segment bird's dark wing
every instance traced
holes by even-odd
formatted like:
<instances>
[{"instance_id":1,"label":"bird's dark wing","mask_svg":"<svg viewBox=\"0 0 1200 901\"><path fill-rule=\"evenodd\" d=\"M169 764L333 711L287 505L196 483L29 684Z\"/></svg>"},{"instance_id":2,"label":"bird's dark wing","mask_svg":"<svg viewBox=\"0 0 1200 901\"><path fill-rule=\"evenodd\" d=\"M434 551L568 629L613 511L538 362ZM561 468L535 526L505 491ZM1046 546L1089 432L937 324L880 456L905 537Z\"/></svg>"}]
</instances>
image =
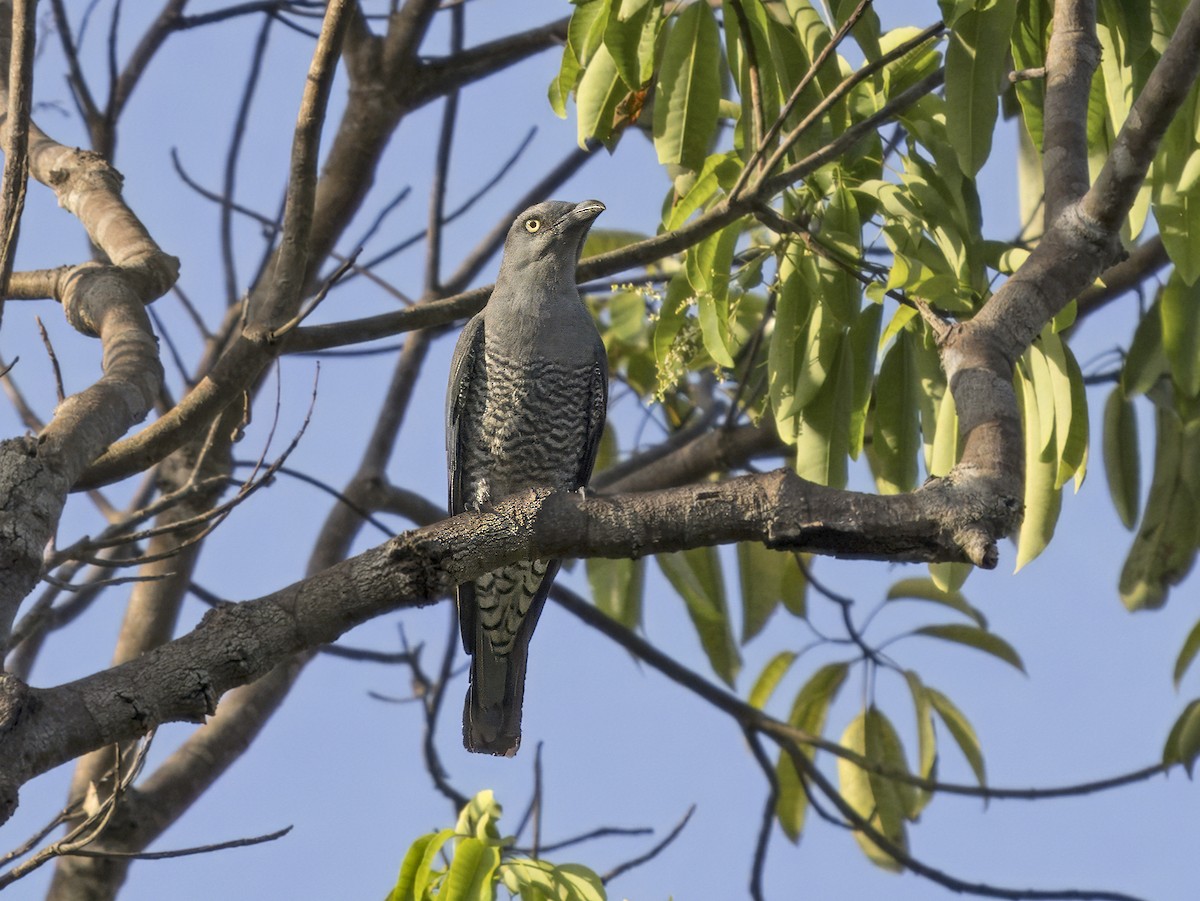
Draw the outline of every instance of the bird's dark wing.
<instances>
[{"instance_id":1,"label":"bird's dark wing","mask_svg":"<svg viewBox=\"0 0 1200 901\"><path fill-rule=\"evenodd\" d=\"M585 487L590 479L603 433L606 415L608 396L608 364L606 354L602 340L597 335L596 342L595 361L593 365L588 403L589 418L585 441L578 471L578 487Z\"/></svg>"},{"instance_id":2,"label":"bird's dark wing","mask_svg":"<svg viewBox=\"0 0 1200 901\"><path fill-rule=\"evenodd\" d=\"M466 430L469 424L465 421L465 413L472 390L482 390L475 377L482 363L484 340L484 324L481 312L471 319L464 328L456 345L452 359L446 405L446 440L448 471L449 512L454 515L465 511L464 484L468 478L464 471ZM474 620L476 613L473 583L464 583L457 587L457 605L464 648L468 654L472 653L475 630Z\"/></svg>"}]
</instances>

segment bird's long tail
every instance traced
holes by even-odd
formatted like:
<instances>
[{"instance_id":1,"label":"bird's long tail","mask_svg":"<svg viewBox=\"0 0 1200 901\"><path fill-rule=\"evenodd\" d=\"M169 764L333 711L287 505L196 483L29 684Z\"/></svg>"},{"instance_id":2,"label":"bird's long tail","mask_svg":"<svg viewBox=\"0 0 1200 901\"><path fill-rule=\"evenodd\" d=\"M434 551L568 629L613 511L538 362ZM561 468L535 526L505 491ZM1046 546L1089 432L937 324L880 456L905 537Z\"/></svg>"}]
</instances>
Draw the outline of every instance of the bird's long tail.
<instances>
[{"instance_id":1,"label":"bird's long tail","mask_svg":"<svg viewBox=\"0 0 1200 901\"><path fill-rule=\"evenodd\" d=\"M470 681L464 709L463 737L466 748L471 751L509 757L516 753L520 743L522 709L527 659L527 642L519 642L505 655L496 654L492 643L482 632L476 634L475 652L472 659Z\"/></svg>"}]
</instances>

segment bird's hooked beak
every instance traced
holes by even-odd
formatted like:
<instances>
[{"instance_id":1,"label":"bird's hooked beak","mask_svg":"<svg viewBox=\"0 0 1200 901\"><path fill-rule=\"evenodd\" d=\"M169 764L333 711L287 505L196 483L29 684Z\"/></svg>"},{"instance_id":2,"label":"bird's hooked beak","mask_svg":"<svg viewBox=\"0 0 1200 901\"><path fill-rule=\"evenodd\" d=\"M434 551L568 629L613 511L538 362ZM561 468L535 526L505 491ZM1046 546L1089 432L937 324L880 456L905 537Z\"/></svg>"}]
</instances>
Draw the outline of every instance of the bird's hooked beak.
<instances>
[{"instance_id":1,"label":"bird's hooked beak","mask_svg":"<svg viewBox=\"0 0 1200 901\"><path fill-rule=\"evenodd\" d=\"M578 204L559 221L568 228L575 225L589 224L597 218L606 208L602 202L593 199L583 201Z\"/></svg>"}]
</instances>

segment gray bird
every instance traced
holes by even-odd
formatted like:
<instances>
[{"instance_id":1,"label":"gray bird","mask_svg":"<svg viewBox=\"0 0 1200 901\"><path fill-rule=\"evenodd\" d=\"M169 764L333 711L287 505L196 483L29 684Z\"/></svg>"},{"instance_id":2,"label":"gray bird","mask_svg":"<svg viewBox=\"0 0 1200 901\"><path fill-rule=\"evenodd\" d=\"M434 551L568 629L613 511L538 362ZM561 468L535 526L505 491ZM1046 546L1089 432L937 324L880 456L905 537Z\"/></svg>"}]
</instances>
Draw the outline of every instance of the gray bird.
<instances>
[{"instance_id":1,"label":"gray bird","mask_svg":"<svg viewBox=\"0 0 1200 901\"><path fill-rule=\"evenodd\" d=\"M447 444L450 513L484 509L513 493L536 486L573 491L585 486L591 474L604 424L607 403L608 367L603 343L576 287L576 267L589 227L605 207L597 200L574 204L556 201L539 203L519 215L506 236L500 271L487 307L467 323L454 350L447 396ZM466 749L511 757L519 747L521 715L529 641L559 566L558 560L535 560L504 567L457 587L457 601L464 648L472 658L463 729Z\"/></svg>"}]
</instances>

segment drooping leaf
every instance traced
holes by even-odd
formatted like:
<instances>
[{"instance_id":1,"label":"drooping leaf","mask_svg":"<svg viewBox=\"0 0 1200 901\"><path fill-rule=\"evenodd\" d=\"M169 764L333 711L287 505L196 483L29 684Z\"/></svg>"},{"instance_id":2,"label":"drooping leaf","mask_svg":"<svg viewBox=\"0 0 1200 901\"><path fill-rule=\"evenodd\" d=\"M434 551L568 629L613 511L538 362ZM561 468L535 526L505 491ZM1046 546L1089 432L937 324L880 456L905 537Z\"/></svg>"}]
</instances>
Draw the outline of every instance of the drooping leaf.
<instances>
[{"instance_id":1,"label":"drooping leaf","mask_svg":"<svg viewBox=\"0 0 1200 901\"><path fill-rule=\"evenodd\" d=\"M1163 763L1168 765L1178 763L1182 764L1190 777L1193 773L1193 769L1196 759L1200 754L1200 700L1191 701L1173 725L1164 746Z\"/></svg>"},{"instance_id":2,"label":"drooping leaf","mask_svg":"<svg viewBox=\"0 0 1200 901\"><path fill-rule=\"evenodd\" d=\"M1188 457L1198 455L1195 441L1186 441L1183 428L1175 411L1164 404L1157 404L1156 409L1157 426L1154 467L1151 484L1140 524L1122 570L1118 585L1122 601L1129 610L1158 608L1165 602L1169 588L1179 583L1192 567L1196 554L1197 495L1183 474L1189 463Z\"/></svg>"},{"instance_id":3,"label":"drooping leaf","mask_svg":"<svg viewBox=\"0 0 1200 901\"><path fill-rule=\"evenodd\" d=\"M1120 384L1125 396L1130 397L1148 392L1167 371L1168 364L1163 342L1161 300L1157 300L1143 316L1136 329L1122 368Z\"/></svg>"},{"instance_id":4,"label":"drooping leaf","mask_svg":"<svg viewBox=\"0 0 1200 901\"><path fill-rule=\"evenodd\" d=\"M655 146L660 163L695 170L701 169L718 122L717 115L721 91L720 78L720 36L715 17L706 3L695 3L685 7L670 28L659 69L655 99L653 129Z\"/></svg>"},{"instance_id":5,"label":"drooping leaf","mask_svg":"<svg viewBox=\"0 0 1200 901\"><path fill-rule=\"evenodd\" d=\"M641 625L644 576L644 560L589 558L585 563L594 604L606 614L627 628L634 629Z\"/></svg>"},{"instance_id":6,"label":"drooping leaf","mask_svg":"<svg viewBox=\"0 0 1200 901\"><path fill-rule=\"evenodd\" d=\"M789 651L782 651L772 657L760 674L749 694L747 701L750 705L759 709L763 709L780 681L797 658L797 653Z\"/></svg>"},{"instance_id":7,"label":"drooping leaf","mask_svg":"<svg viewBox=\"0 0 1200 901\"><path fill-rule=\"evenodd\" d=\"M892 347L884 357L876 384L876 403L874 413L874 441L871 447L871 458L879 492L886 494L899 493L915 488L918 470L917 460L921 444L921 435L918 418L920 385L913 354L912 335L906 329L898 335Z\"/></svg>"},{"instance_id":8,"label":"drooping leaf","mask_svg":"<svg viewBox=\"0 0 1200 901\"><path fill-rule=\"evenodd\" d=\"M1103 432L1103 456L1109 492L1120 519L1127 529L1132 529L1136 522L1140 501L1140 453L1138 444L1137 417L1131 401L1126 398L1119 386L1113 389L1105 405Z\"/></svg>"},{"instance_id":9,"label":"drooping leaf","mask_svg":"<svg viewBox=\"0 0 1200 901\"><path fill-rule=\"evenodd\" d=\"M725 682L732 687L741 663L729 618L719 556L716 547L703 547L685 551L657 555L656 560L668 580L684 600L689 613L714 672Z\"/></svg>"},{"instance_id":10,"label":"drooping leaf","mask_svg":"<svg viewBox=\"0 0 1200 901\"><path fill-rule=\"evenodd\" d=\"M1039 402L1031 380L1025 377L1019 366L1014 370L1017 384L1017 396L1021 406L1025 435L1025 473L1024 516L1019 535L1015 569L1019 570L1041 554L1052 538L1061 507L1061 491L1055 488L1058 467L1057 462L1042 455L1041 449L1044 444L1040 433L1039 418Z\"/></svg>"},{"instance_id":11,"label":"drooping leaf","mask_svg":"<svg viewBox=\"0 0 1200 901\"><path fill-rule=\"evenodd\" d=\"M686 261L686 269L689 281L698 299L699 320L705 348L719 365L731 368L735 365L733 355L737 349L730 327L730 308L729 285L733 254L740 229L736 223L714 233L688 250Z\"/></svg>"},{"instance_id":12,"label":"drooping leaf","mask_svg":"<svg viewBox=\"0 0 1200 901\"><path fill-rule=\"evenodd\" d=\"M1178 269L1173 270L1161 295L1160 312L1162 320L1162 337L1164 349L1174 384L1188 397L1196 397L1200 392L1200 280L1190 286L1184 281ZM1195 202L1200 205L1200 194Z\"/></svg>"},{"instance_id":13,"label":"drooping leaf","mask_svg":"<svg viewBox=\"0 0 1200 901\"><path fill-rule=\"evenodd\" d=\"M849 666L843 662L824 665L808 680L796 695L788 721L791 726L817 736L823 732L829 707L846 678ZM799 841L807 811L807 797L795 765L786 752L781 751L776 771L779 790L776 806L777 818L785 834L794 842ZM801 752L811 761L815 756L815 748L805 747Z\"/></svg>"},{"instance_id":14,"label":"drooping leaf","mask_svg":"<svg viewBox=\"0 0 1200 901\"><path fill-rule=\"evenodd\" d=\"M800 413L796 447L796 472L803 478L832 487L841 488L845 486L848 475L849 433L854 385L853 350L850 341L839 332L836 352L830 369L831 377L827 379L816 396Z\"/></svg>"},{"instance_id":15,"label":"drooping leaf","mask_svg":"<svg viewBox=\"0 0 1200 901\"><path fill-rule=\"evenodd\" d=\"M1186 638L1176 661L1173 674L1173 680L1177 690L1184 675L1200 650L1200 621L1193 627Z\"/></svg>"},{"instance_id":16,"label":"drooping leaf","mask_svg":"<svg viewBox=\"0 0 1200 901\"><path fill-rule=\"evenodd\" d=\"M998 111L998 99L1007 70L1006 61L1017 5L1009 0L983 0L960 14L954 22L946 55L946 83L947 127L961 139L955 146L963 172L971 176L979 171L989 154Z\"/></svg>"},{"instance_id":17,"label":"drooping leaf","mask_svg":"<svg viewBox=\"0 0 1200 901\"><path fill-rule=\"evenodd\" d=\"M601 141L611 150L619 136L613 129L618 105L629 91L618 72L614 61L606 46L601 44L586 68L576 90L577 120L577 139L580 147L585 147L589 138Z\"/></svg>"},{"instance_id":18,"label":"drooping leaf","mask_svg":"<svg viewBox=\"0 0 1200 901\"><path fill-rule=\"evenodd\" d=\"M995 634L979 627L957 623L924 626L915 630L914 634L937 638L971 647L989 654L1009 664L1024 673L1024 665L1018 653L1009 643Z\"/></svg>"},{"instance_id":19,"label":"drooping leaf","mask_svg":"<svg viewBox=\"0 0 1200 901\"><path fill-rule=\"evenodd\" d=\"M983 614L969 603L960 591L941 588L933 580L914 577L900 580L890 586L886 595L887 601L907 599L927 601L948 607L963 614L972 620L979 628L986 628L987 623Z\"/></svg>"},{"instance_id":20,"label":"drooping leaf","mask_svg":"<svg viewBox=\"0 0 1200 901\"><path fill-rule=\"evenodd\" d=\"M444 882L437 896L440 901L493 901L495 892L492 880L500 861L500 848L474 837L459 839Z\"/></svg>"},{"instance_id":21,"label":"drooping leaf","mask_svg":"<svg viewBox=\"0 0 1200 901\"><path fill-rule=\"evenodd\" d=\"M793 553L772 550L757 542L741 542L737 547L743 614L742 643L744 644L759 633L771 615L782 601L792 613L804 610L806 581Z\"/></svg>"},{"instance_id":22,"label":"drooping leaf","mask_svg":"<svg viewBox=\"0 0 1200 901\"><path fill-rule=\"evenodd\" d=\"M986 786L986 773L982 749L975 731L963 713L942 693L926 685L925 692L933 708L946 726L971 768L980 786Z\"/></svg>"},{"instance_id":23,"label":"drooping leaf","mask_svg":"<svg viewBox=\"0 0 1200 901\"><path fill-rule=\"evenodd\" d=\"M932 706L922 682L916 672L911 670L904 670L903 674L910 691L913 701L918 741L918 764L917 775L925 779L932 780L936 776L937 756L937 744L932 712ZM912 818L916 817L932 797L932 793L924 789L914 787L914 807Z\"/></svg>"},{"instance_id":24,"label":"drooping leaf","mask_svg":"<svg viewBox=\"0 0 1200 901\"><path fill-rule=\"evenodd\" d=\"M903 850L907 849L905 814L909 808L895 782L867 772L850 760L839 758L837 762L839 789L847 804L865 821L892 844ZM876 708L872 707L852 719L840 738L840 744L871 762L908 772L901 753L898 761L893 753L889 753L889 742L885 736L889 731L897 747L900 739ZM896 859L861 830L855 829L854 835L864 853L874 863L884 869L899 871L901 866Z\"/></svg>"}]
</instances>

